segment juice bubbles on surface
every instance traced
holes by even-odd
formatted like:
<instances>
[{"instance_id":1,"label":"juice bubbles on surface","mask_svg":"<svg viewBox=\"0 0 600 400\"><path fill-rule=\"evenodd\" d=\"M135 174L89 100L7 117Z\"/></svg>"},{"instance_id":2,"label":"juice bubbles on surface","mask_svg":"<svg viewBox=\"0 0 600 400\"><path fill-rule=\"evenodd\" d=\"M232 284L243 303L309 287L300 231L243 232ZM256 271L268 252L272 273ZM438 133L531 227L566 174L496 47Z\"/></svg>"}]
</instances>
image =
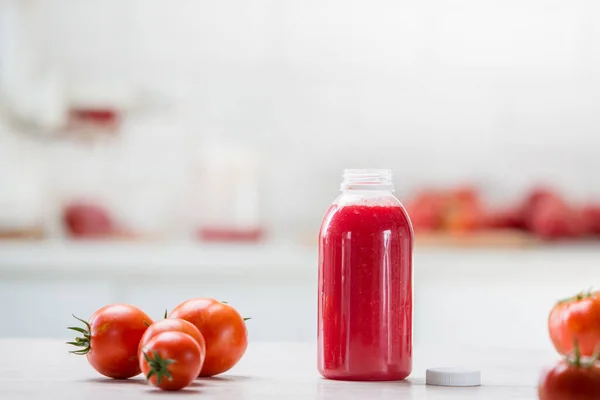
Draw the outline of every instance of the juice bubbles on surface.
<instances>
[{"instance_id":1,"label":"juice bubbles on surface","mask_svg":"<svg viewBox=\"0 0 600 400\"><path fill-rule=\"evenodd\" d=\"M412 366L412 258L413 232L407 213L397 199L392 195L391 172L387 170L346 170L342 187L342 195L336 199L324 217L319 237L318 370L325 378L345 380L398 380L406 378L410 374Z\"/></svg>"}]
</instances>

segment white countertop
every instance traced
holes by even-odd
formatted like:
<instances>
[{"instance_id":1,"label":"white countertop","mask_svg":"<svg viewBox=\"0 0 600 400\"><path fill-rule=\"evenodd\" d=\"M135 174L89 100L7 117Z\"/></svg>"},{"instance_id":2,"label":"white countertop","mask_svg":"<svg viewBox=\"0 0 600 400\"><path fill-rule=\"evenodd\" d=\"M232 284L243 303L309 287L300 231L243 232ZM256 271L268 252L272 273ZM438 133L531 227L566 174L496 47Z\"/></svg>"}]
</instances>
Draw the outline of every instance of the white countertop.
<instances>
[{"instance_id":1,"label":"white countertop","mask_svg":"<svg viewBox=\"0 0 600 400\"><path fill-rule=\"evenodd\" d=\"M252 343L242 361L231 371L216 378L198 380L183 392L175 393L161 392L146 384L141 376L127 381L115 381L102 377L91 368L84 357L69 355L67 346L63 342L51 340L0 339L0 352L4 358L0 366L0 400L15 399L25 400L34 399L133 399L158 393L167 398L176 398L184 393L201 395L203 399L255 399L259 400L278 399L342 399L346 400L409 399L481 399L490 400L525 399L532 400L537 399L536 386L541 367L555 360L556 356L549 352L531 351L520 351L503 348L488 348L483 351L459 349L415 349L415 361L412 375L407 381L378 383L329 381L319 377L316 368L316 350L314 344L300 343ZM483 386L466 388L451 388L428 386L424 385L424 375L426 367L460 365L481 369Z\"/></svg>"}]
</instances>

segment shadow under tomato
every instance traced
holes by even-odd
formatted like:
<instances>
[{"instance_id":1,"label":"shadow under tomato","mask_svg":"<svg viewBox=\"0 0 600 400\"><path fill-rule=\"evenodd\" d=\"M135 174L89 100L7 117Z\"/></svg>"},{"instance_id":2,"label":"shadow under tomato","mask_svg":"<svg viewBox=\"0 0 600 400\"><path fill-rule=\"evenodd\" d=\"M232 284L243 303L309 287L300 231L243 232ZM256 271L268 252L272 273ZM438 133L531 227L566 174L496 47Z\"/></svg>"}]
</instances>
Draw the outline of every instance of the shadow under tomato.
<instances>
[{"instance_id":1,"label":"shadow under tomato","mask_svg":"<svg viewBox=\"0 0 600 400\"><path fill-rule=\"evenodd\" d=\"M102 378L91 378L83 380L84 382L93 383L105 384L116 385L148 385L146 381L142 379L120 379Z\"/></svg>"},{"instance_id":2,"label":"shadow under tomato","mask_svg":"<svg viewBox=\"0 0 600 400\"><path fill-rule=\"evenodd\" d=\"M195 382L231 382L242 381L246 380L251 379L251 378L247 376L233 375L224 375L224 376L202 377L197 378Z\"/></svg>"},{"instance_id":3,"label":"shadow under tomato","mask_svg":"<svg viewBox=\"0 0 600 400\"><path fill-rule=\"evenodd\" d=\"M197 395L201 393L202 393L202 391L197 389L191 389L188 387L185 388L177 391L171 391L163 390L156 388L151 389L147 391L146 392L146 393L154 395Z\"/></svg>"}]
</instances>

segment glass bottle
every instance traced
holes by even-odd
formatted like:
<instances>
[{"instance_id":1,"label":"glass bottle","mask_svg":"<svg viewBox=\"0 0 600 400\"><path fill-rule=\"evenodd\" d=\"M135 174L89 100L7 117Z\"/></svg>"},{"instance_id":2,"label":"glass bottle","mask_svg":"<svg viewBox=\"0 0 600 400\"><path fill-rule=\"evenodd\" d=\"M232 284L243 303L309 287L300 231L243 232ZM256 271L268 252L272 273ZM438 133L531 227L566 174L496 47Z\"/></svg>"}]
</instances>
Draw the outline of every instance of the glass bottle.
<instances>
[{"instance_id":1,"label":"glass bottle","mask_svg":"<svg viewBox=\"0 0 600 400\"><path fill-rule=\"evenodd\" d=\"M402 380L410 374L412 366L412 268L413 232L410 220L403 206L393 194L392 174L390 170L378 169L347 170L341 186L341 194L330 207L323 220L319 237L318 334L318 370L325 378L344 380Z\"/></svg>"}]
</instances>

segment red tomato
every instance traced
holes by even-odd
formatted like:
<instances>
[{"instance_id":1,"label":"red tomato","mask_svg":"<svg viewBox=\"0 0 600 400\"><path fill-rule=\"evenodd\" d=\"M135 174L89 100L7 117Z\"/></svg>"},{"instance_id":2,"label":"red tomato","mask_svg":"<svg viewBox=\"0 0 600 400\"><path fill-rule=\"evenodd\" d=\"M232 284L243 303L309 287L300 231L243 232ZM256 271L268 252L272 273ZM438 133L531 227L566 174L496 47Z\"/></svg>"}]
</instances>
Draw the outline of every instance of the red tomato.
<instances>
[{"instance_id":1,"label":"red tomato","mask_svg":"<svg viewBox=\"0 0 600 400\"><path fill-rule=\"evenodd\" d=\"M179 390L189 385L199 374L202 367L203 355L201 348L195 339L191 336L182 332L172 331L159 333L150 339L142 348L142 357L140 360L140 367L144 375L152 385L165 390Z\"/></svg>"},{"instance_id":2,"label":"red tomato","mask_svg":"<svg viewBox=\"0 0 600 400\"><path fill-rule=\"evenodd\" d=\"M459 233L472 232L484 226L485 220L485 214L475 206L463 206L448 211L444 221L444 228L450 232Z\"/></svg>"},{"instance_id":3,"label":"red tomato","mask_svg":"<svg viewBox=\"0 0 600 400\"><path fill-rule=\"evenodd\" d=\"M514 208L507 208L498 210L494 210L488 213L485 220L485 225L490 228L501 229L523 229L525 226L525 222L521 212L518 208L512 207Z\"/></svg>"},{"instance_id":4,"label":"red tomato","mask_svg":"<svg viewBox=\"0 0 600 400\"><path fill-rule=\"evenodd\" d=\"M444 207L444 199L443 194L431 191L424 191L420 193L413 199L407 203L406 208L411 220L413 227L417 232L424 231L434 231L440 228L441 221Z\"/></svg>"},{"instance_id":5,"label":"red tomato","mask_svg":"<svg viewBox=\"0 0 600 400\"><path fill-rule=\"evenodd\" d=\"M104 307L96 311L87 322L75 317L80 321L84 323L86 328L70 327L68 328L81 333L84 337L77 337L74 342L67 342L82 349L70 352L74 354L86 355L89 362L96 371L108 377L118 379L126 379L138 375L140 371L137 351L140 340L148 327L152 322L151 318L138 308L125 304L112 304Z\"/></svg>"},{"instance_id":6,"label":"red tomato","mask_svg":"<svg viewBox=\"0 0 600 400\"><path fill-rule=\"evenodd\" d=\"M201 351L201 361L203 364L206 353L206 346L204 338L196 326L195 326L189 322L182 319L163 319L152 324L146 331L140 340L138 354L141 360L142 356L141 352L144 345L157 335L163 332L178 331L190 335L199 344Z\"/></svg>"},{"instance_id":7,"label":"red tomato","mask_svg":"<svg viewBox=\"0 0 600 400\"><path fill-rule=\"evenodd\" d=\"M563 355L570 354L573 350L573 342L577 340L581 350L581 354L585 356L591 356L600 342L600 292L583 292L572 298L562 301L556 304L550 313L548 323L550 337L556 350Z\"/></svg>"},{"instance_id":8,"label":"red tomato","mask_svg":"<svg viewBox=\"0 0 600 400\"><path fill-rule=\"evenodd\" d=\"M551 188L545 187L538 187L533 189L529 192L520 208L524 218L526 219L526 224L529 224L529 219L531 215L535 212L541 202L548 200L554 201L560 203L566 203L562 198L556 191Z\"/></svg>"},{"instance_id":9,"label":"red tomato","mask_svg":"<svg viewBox=\"0 0 600 400\"><path fill-rule=\"evenodd\" d=\"M536 207L529 216L529 229L542 238L550 240L554 239L571 238L580 236L584 233L585 229L582 218L582 215L563 201L549 197L538 200Z\"/></svg>"},{"instance_id":10,"label":"red tomato","mask_svg":"<svg viewBox=\"0 0 600 400\"><path fill-rule=\"evenodd\" d=\"M229 305L213 299L197 298L186 301L178 306L170 313L169 318L180 318L192 323L200 330L206 342L206 358L200 376L213 376L228 371L243 357L247 347L247 331L245 321L234 308Z\"/></svg>"},{"instance_id":11,"label":"red tomato","mask_svg":"<svg viewBox=\"0 0 600 400\"><path fill-rule=\"evenodd\" d=\"M594 235L600 235L600 204L589 204L584 207L581 211L582 218L587 222L588 233Z\"/></svg>"},{"instance_id":12,"label":"red tomato","mask_svg":"<svg viewBox=\"0 0 600 400\"><path fill-rule=\"evenodd\" d=\"M475 187L465 186L459 186L449 191L448 195L450 202L460 205L465 205L479 207L481 203L480 195L478 191Z\"/></svg>"},{"instance_id":13,"label":"red tomato","mask_svg":"<svg viewBox=\"0 0 600 400\"><path fill-rule=\"evenodd\" d=\"M596 357L586 362L582 361L577 350L573 360L565 359L552 368L543 372L538 385L538 395L540 400L595 400L600 399L600 367L596 363Z\"/></svg>"}]
</instances>

